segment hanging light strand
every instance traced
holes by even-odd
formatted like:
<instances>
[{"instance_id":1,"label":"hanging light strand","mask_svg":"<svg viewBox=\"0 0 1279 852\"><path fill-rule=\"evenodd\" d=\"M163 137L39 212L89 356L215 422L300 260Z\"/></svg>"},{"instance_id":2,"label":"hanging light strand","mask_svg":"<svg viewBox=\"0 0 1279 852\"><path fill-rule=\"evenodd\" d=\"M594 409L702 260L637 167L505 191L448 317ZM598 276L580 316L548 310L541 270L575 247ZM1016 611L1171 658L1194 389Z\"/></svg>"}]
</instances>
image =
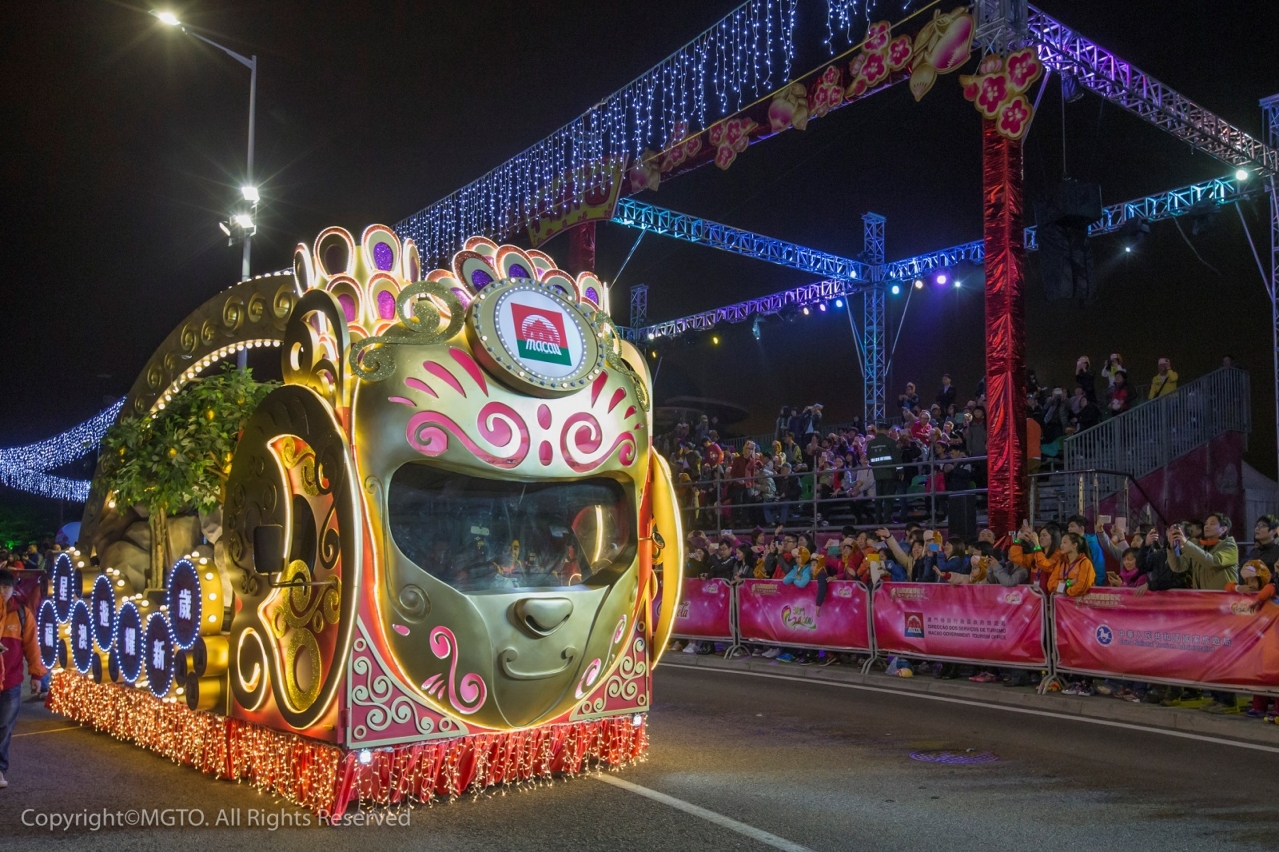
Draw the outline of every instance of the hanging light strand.
<instances>
[{"instance_id":1,"label":"hanging light strand","mask_svg":"<svg viewBox=\"0 0 1279 852\"><path fill-rule=\"evenodd\" d=\"M589 109L585 114L473 182L396 225L400 235L413 238L429 264L440 264L458 250L467 237L480 234L501 240L540 216L555 215L589 192L599 189L608 173L592 165L639 157L648 146L665 147L677 132L696 132L772 90L778 75L789 80L794 53L794 35L797 0L749 0L635 80ZM572 198L563 188L568 177L572 179Z\"/></svg>"}]
</instances>

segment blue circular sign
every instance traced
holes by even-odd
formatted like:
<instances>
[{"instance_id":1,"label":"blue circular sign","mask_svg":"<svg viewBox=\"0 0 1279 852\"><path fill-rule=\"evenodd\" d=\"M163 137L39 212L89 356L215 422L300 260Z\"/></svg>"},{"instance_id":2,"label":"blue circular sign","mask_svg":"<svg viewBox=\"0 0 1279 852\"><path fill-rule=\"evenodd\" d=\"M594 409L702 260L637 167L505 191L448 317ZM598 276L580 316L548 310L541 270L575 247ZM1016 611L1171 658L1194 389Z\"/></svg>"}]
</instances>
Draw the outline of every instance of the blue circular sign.
<instances>
[{"instance_id":1,"label":"blue circular sign","mask_svg":"<svg viewBox=\"0 0 1279 852\"><path fill-rule=\"evenodd\" d=\"M1101 625L1096 628L1095 635L1097 641L1104 646L1109 645L1113 640L1113 633L1107 625Z\"/></svg>"},{"instance_id":2,"label":"blue circular sign","mask_svg":"<svg viewBox=\"0 0 1279 852\"><path fill-rule=\"evenodd\" d=\"M98 647L103 650L109 650L112 644L115 622L115 595L110 579L105 575L99 575L95 581L90 604L94 636Z\"/></svg>"},{"instance_id":3,"label":"blue circular sign","mask_svg":"<svg viewBox=\"0 0 1279 852\"><path fill-rule=\"evenodd\" d=\"M163 613L153 613L148 617L144 638L143 661L150 691L156 698L165 697L173 684L173 669L174 649L171 631L167 620Z\"/></svg>"},{"instance_id":4,"label":"blue circular sign","mask_svg":"<svg viewBox=\"0 0 1279 852\"><path fill-rule=\"evenodd\" d=\"M71 659L74 663L76 670L83 674L87 674L90 669L94 655L94 629L87 603L82 599L76 601L72 608L70 622Z\"/></svg>"},{"instance_id":5,"label":"blue circular sign","mask_svg":"<svg viewBox=\"0 0 1279 852\"><path fill-rule=\"evenodd\" d=\"M52 599L46 599L41 604L37 618L37 639L43 665L47 667L53 667L58 659L58 625L59 621L55 605Z\"/></svg>"},{"instance_id":6,"label":"blue circular sign","mask_svg":"<svg viewBox=\"0 0 1279 852\"><path fill-rule=\"evenodd\" d=\"M170 573L166 587L166 600L173 633L173 639L177 647L184 650L191 647L199 636L202 611L202 600L201 585L197 569L188 559L182 559L177 562Z\"/></svg>"},{"instance_id":7,"label":"blue circular sign","mask_svg":"<svg viewBox=\"0 0 1279 852\"><path fill-rule=\"evenodd\" d=\"M120 609L117 619L115 642L116 655L121 673L127 682L134 683L141 673L144 639L141 621L137 608L132 601L126 601Z\"/></svg>"},{"instance_id":8,"label":"blue circular sign","mask_svg":"<svg viewBox=\"0 0 1279 852\"><path fill-rule=\"evenodd\" d=\"M71 606L76 597L76 591L74 587L74 572L69 556L64 553L56 557L51 576L51 595L55 605L59 623L65 623L70 615Z\"/></svg>"}]
</instances>

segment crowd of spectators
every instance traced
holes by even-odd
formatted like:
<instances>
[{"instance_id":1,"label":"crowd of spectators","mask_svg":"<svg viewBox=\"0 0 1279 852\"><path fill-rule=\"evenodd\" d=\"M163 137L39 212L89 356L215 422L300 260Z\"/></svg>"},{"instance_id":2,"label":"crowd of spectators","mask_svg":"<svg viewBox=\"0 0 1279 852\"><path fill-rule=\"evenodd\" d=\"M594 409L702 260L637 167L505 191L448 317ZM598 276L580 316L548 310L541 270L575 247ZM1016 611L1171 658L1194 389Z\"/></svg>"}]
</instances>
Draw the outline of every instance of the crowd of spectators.
<instances>
[{"instance_id":1,"label":"crowd of spectators","mask_svg":"<svg viewBox=\"0 0 1279 852\"><path fill-rule=\"evenodd\" d=\"M985 489L986 483L987 422L985 379L979 381L973 394L963 403L950 374L943 374L933 398L922 397L911 381L897 397L893 422L863 423L858 419L829 428L823 422L824 405L782 406L770 438L748 439L736 450L721 442L722 433L716 416L700 415L695 425L683 420L657 440L658 449L669 457L676 475L678 499L688 526L694 528L788 525L793 519L817 527L830 525L832 518L860 523L900 523L925 513L931 522L946 518L947 500L933 500L927 513L916 511L923 503L906 499L908 493L945 494ZM1076 361L1073 384L1051 387L1040 382L1034 369L1027 370L1027 456L1030 473L1039 472L1042 456L1056 457L1063 438L1127 411L1138 402L1121 355L1113 352L1097 375L1087 355ZM1160 358L1144 398L1155 399L1174 392L1179 379L1168 358Z\"/></svg>"},{"instance_id":2,"label":"crowd of spectators","mask_svg":"<svg viewBox=\"0 0 1279 852\"><path fill-rule=\"evenodd\" d=\"M1249 596L1253 613L1276 604L1276 565L1279 561L1279 520L1268 515L1255 522L1252 545L1243 554L1232 533L1231 520L1223 513L1212 513L1202 520L1192 519L1168 525L1163 531L1145 522L1130 530L1126 518L1118 518L1108 527L1079 515L1033 528L1029 522L1001 541L987 528L970 541L909 522L900 538L885 527L845 526L821 548L810 534L789 532L779 526L769 535L759 527L741 539L728 532L715 539L698 530L688 534L686 577L720 578L736 584L749 579L772 579L804 588L812 585L817 619L832 583L860 582L868 587L897 582L968 584L1035 585L1047 596L1079 597L1098 587L1125 587L1140 595L1183 589L1229 592ZM1077 677L1064 686L1065 694L1109 696L1127 701L1197 708L1213 714L1243 714L1275 723L1277 710L1267 696L1253 696L1250 705L1242 706L1234 693ZM1026 670L966 669L951 663L916 662L895 658L886 661L888 673L907 676L925 672L944 679L965 676L975 682L1021 686L1031 682ZM861 664L855 655L755 645L740 653L804 665ZM711 653L711 642L675 643L684 653Z\"/></svg>"}]
</instances>

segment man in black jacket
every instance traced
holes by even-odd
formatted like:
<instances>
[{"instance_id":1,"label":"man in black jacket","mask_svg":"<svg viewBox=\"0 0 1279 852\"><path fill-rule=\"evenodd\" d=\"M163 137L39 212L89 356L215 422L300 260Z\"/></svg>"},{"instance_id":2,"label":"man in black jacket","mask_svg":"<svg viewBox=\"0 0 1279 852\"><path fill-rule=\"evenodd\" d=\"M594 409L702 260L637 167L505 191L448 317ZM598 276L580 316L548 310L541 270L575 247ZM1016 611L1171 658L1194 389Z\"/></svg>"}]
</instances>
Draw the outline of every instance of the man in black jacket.
<instances>
[{"instance_id":1,"label":"man in black jacket","mask_svg":"<svg viewBox=\"0 0 1279 852\"><path fill-rule=\"evenodd\" d=\"M898 488L896 472L901 460L901 453L897 443L889 435L885 424L881 423L868 427L869 440L865 444L866 453L872 468L875 481L877 499L877 511L876 515L878 523L887 523L891 515L891 497L897 494Z\"/></svg>"},{"instance_id":2,"label":"man in black jacket","mask_svg":"<svg viewBox=\"0 0 1279 852\"><path fill-rule=\"evenodd\" d=\"M937 404L941 407L944 416L948 410L948 406L956 402L957 391L951 382L951 377L948 373L944 373L941 378L942 382L942 386L936 397Z\"/></svg>"}]
</instances>

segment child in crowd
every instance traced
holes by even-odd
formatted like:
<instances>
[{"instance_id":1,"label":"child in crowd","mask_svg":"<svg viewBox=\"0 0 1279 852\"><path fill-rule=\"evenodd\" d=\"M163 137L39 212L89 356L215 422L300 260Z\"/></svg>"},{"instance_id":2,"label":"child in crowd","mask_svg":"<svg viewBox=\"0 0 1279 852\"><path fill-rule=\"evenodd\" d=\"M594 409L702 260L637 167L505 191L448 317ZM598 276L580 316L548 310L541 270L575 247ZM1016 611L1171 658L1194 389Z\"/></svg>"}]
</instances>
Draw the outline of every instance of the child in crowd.
<instances>
[{"instance_id":1,"label":"child in crowd","mask_svg":"<svg viewBox=\"0 0 1279 852\"><path fill-rule=\"evenodd\" d=\"M1270 569L1260 560L1250 560L1239 568L1240 579L1238 583L1226 583L1225 591L1256 597L1251 609L1254 613L1260 611L1267 601L1273 601L1276 594L1276 588ZM1262 695L1253 695L1251 708L1246 711L1246 715L1255 718L1261 718L1270 723L1276 723L1279 712L1279 705L1270 710L1270 697Z\"/></svg>"},{"instance_id":2,"label":"child in crowd","mask_svg":"<svg viewBox=\"0 0 1279 852\"><path fill-rule=\"evenodd\" d=\"M797 588L804 588L813 580L814 566L811 552L805 546L799 546L792 553L794 560L792 566L783 579L783 584L792 584Z\"/></svg>"}]
</instances>

